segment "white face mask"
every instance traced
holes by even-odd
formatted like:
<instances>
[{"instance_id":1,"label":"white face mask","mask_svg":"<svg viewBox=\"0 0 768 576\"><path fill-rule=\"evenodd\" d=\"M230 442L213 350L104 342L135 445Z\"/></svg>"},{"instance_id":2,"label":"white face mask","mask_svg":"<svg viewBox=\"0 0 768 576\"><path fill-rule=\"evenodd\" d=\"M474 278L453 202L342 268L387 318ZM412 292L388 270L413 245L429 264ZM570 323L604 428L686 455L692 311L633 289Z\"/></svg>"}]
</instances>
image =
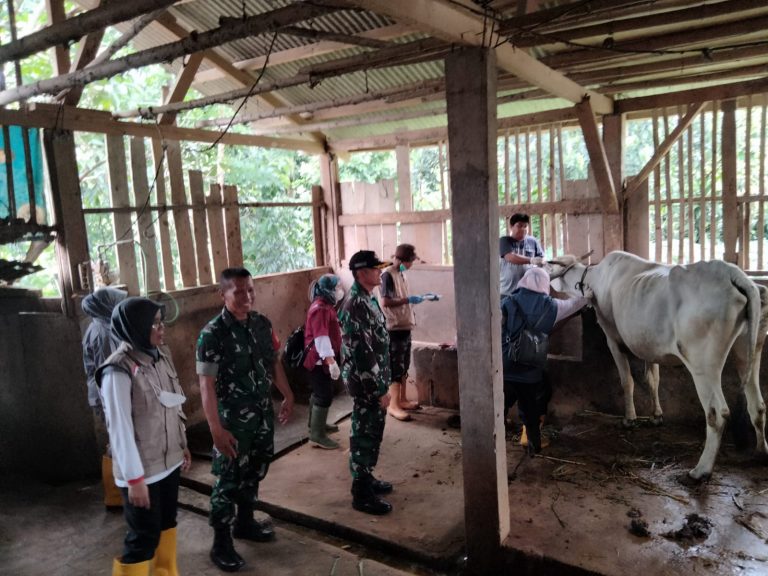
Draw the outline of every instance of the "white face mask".
<instances>
[{"instance_id":1,"label":"white face mask","mask_svg":"<svg viewBox=\"0 0 768 576\"><path fill-rule=\"evenodd\" d=\"M160 402L164 407L168 408L172 408L177 407L181 405L186 401L186 397L182 394L175 393L166 391L160 391L158 398Z\"/></svg>"},{"instance_id":2,"label":"white face mask","mask_svg":"<svg viewBox=\"0 0 768 576\"><path fill-rule=\"evenodd\" d=\"M345 294L344 289L339 286L338 285L335 289L334 293L335 303L338 303L344 298Z\"/></svg>"}]
</instances>

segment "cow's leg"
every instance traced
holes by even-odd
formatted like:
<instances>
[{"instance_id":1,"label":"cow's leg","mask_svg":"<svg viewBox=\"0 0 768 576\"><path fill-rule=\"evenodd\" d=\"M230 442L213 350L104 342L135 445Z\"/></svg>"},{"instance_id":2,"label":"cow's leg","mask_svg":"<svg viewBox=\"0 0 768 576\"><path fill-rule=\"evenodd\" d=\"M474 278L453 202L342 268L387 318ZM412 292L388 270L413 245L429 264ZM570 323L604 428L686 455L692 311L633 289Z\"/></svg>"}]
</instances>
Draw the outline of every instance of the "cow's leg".
<instances>
[{"instance_id":1,"label":"cow's leg","mask_svg":"<svg viewBox=\"0 0 768 576\"><path fill-rule=\"evenodd\" d=\"M705 413L706 423L706 437L704 449L696 466L689 472L689 476L696 481L706 480L711 475L719 448L726 420L729 416L729 411L722 392L720 374L714 369L704 373L692 373L697 393Z\"/></svg>"},{"instance_id":2,"label":"cow's leg","mask_svg":"<svg viewBox=\"0 0 768 576\"><path fill-rule=\"evenodd\" d=\"M659 398L659 365L654 363L647 362L645 363L646 373L646 379L650 388L654 406L653 417L652 421L654 425L661 425L663 422L663 415Z\"/></svg>"},{"instance_id":3,"label":"cow's leg","mask_svg":"<svg viewBox=\"0 0 768 576\"><path fill-rule=\"evenodd\" d=\"M629 363L627 357L620 349L618 342L606 334L607 343L616 364L620 377L622 387L624 392L625 416L623 423L626 426L632 426L636 419L636 412L633 398L634 386L634 381L632 377Z\"/></svg>"}]
</instances>

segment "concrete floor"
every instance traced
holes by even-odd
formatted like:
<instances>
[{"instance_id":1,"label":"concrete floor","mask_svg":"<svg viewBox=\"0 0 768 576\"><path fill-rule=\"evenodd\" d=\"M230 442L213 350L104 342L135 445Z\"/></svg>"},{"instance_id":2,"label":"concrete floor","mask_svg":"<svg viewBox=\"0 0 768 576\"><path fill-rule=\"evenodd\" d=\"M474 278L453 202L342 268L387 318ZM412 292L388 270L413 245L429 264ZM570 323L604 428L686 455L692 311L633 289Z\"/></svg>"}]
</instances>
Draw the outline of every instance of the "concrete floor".
<instances>
[{"instance_id":1,"label":"concrete floor","mask_svg":"<svg viewBox=\"0 0 768 576\"><path fill-rule=\"evenodd\" d=\"M2 480L0 498L0 574L11 576L101 576L111 573L112 558L120 553L125 526L121 513L105 511L102 504L100 484L78 483L57 487L6 478ZM321 575L354 576L403 576L407 574L434 574L427 571L409 569L405 571L389 566L358 546L295 527L288 527L278 521L276 527L277 537L274 542L262 544L236 542L236 547L248 564L238 574L269 576ZM223 574L208 560L212 533L205 516L180 509L178 517L178 557L180 573L184 575L219 576Z\"/></svg>"},{"instance_id":2,"label":"concrete floor","mask_svg":"<svg viewBox=\"0 0 768 576\"><path fill-rule=\"evenodd\" d=\"M697 461L704 435L703 425L691 428L668 422L658 429L646 423L633 430L623 430L617 417L585 412L551 431L555 437L542 456L530 460L513 440L507 441L511 530L505 546L509 574L602 574L607 576L654 575L767 575L768 567L768 467L747 453L738 452L726 436L711 482L692 488L678 481ZM389 498L395 509L389 516L371 517L350 508L348 457L349 420L343 421L337 437L344 450L324 451L302 444L284 451L271 468L261 490L262 507L276 518L278 538L273 544L238 544L249 565L246 574L368 575L456 573L463 550L463 492L460 432L446 425L452 411L430 408L415 414L412 422L404 423L388 418L377 475L396 485ZM76 484L56 488L2 479L0 488L0 573L16 575L59 574L107 574L112 557L119 553L124 527L121 515L103 512L98 485ZM180 566L183 574L220 574L207 559L211 536L204 514L209 503L205 493L212 481L207 460L198 457L180 498L186 509L179 514ZM700 535L677 534L692 512L703 517ZM641 537L630 532L632 520L647 527L648 535Z\"/></svg>"}]
</instances>

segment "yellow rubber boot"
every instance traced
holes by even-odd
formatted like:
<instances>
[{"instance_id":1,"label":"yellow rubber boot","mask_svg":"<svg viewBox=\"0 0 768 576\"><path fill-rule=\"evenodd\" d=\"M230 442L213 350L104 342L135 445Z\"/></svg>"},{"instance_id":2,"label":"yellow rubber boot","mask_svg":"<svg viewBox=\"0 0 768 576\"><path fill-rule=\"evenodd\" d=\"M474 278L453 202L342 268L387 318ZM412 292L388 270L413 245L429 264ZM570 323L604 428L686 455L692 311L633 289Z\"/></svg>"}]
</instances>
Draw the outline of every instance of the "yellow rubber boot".
<instances>
[{"instance_id":1,"label":"yellow rubber boot","mask_svg":"<svg viewBox=\"0 0 768 576\"><path fill-rule=\"evenodd\" d=\"M123 500L121 492L114 482L112 458L105 455L102 459L102 480L104 492L104 505L108 508L122 508L123 504Z\"/></svg>"},{"instance_id":2,"label":"yellow rubber boot","mask_svg":"<svg viewBox=\"0 0 768 576\"><path fill-rule=\"evenodd\" d=\"M113 562L113 567L112 576L150 576L150 561L146 561L134 564L124 564L116 557Z\"/></svg>"},{"instance_id":3,"label":"yellow rubber boot","mask_svg":"<svg viewBox=\"0 0 768 576\"><path fill-rule=\"evenodd\" d=\"M411 420L411 416L400 407L400 397L401 383L395 382L389 386L390 401L388 409L387 408L388 414L398 420L405 421Z\"/></svg>"},{"instance_id":4,"label":"yellow rubber boot","mask_svg":"<svg viewBox=\"0 0 768 576\"><path fill-rule=\"evenodd\" d=\"M177 529L174 527L161 532L159 543L155 554L153 576L178 576L177 561Z\"/></svg>"},{"instance_id":5,"label":"yellow rubber boot","mask_svg":"<svg viewBox=\"0 0 768 576\"><path fill-rule=\"evenodd\" d=\"M527 447L529 442L525 425L523 425L519 443L522 447ZM542 433L540 437L541 447L542 449L547 447L551 444L549 438ZM543 429L543 416L540 425L540 429Z\"/></svg>"}]
</instances>

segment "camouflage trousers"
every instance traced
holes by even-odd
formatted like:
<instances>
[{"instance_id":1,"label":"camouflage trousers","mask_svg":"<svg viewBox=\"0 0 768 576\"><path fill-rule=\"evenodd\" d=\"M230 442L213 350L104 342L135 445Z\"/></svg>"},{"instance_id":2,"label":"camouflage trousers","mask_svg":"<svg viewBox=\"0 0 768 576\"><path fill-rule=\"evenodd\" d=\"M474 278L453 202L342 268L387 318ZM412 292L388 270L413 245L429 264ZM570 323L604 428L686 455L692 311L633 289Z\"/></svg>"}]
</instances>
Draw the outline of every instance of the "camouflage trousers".
<instances>
[{"instance_id":1,"label":"camouflage trousers","mask_svg":"<svg viewBox=\"0 0 768 576\"><path fill-rule=\"evenodd\" d=\"M235 505L253 505L258 499L259 482L265 478L274 453L274 432L273 423L265 424L257 431L242 431L230 430L237 440L237 456L234 460L224 456L215 449L213 454L212 473L218 477L213 487L210 500L211 506L209 524L215 528L230 525L235 521Z\"/></svg>"},{"instance_id":2,"label":"camouflage trousers","mask_svg":"<svg viewBox=\"0 0 768 576\"><path fill-rule=\"evenodd\" d=\"M407 375L410 366L412 339L410 330L394 330L389 332L390 338L389 348L390 356L391 378L391 382L402 382Z\"/></svg>"},{"instance_id":3,"label":"camouflage trousers","mask_svg":"<svg viewBox=\"0 0 768 576\"><path fill-rule=\"evenodd\" d=\"M386 410L382 409L378 403L374 405L364 404L355 399L352 412L350 442L350 469L353 479L367 478L371 476L377 463L385 425Z\"/></svg>"}]
</instances>

